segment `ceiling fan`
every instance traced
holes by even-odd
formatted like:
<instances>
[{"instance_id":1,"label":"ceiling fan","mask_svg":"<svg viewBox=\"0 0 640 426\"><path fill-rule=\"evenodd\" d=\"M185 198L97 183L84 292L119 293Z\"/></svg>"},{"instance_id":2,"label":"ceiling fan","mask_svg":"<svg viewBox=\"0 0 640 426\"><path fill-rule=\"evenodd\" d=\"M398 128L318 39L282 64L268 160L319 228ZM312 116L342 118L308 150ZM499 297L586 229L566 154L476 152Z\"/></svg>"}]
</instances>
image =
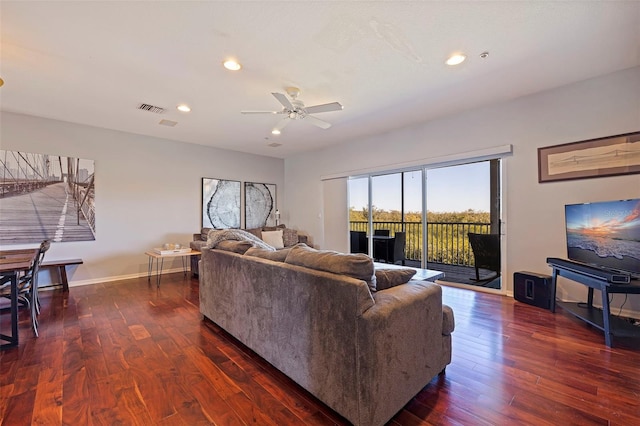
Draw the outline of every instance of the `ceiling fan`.
<instances>
[{"instance_id":1,"label":"ceiling fan","mask_svg":"<svg viewBox=\"0 0 640 426\"><path fill-rule=\"evenodd\" d=\"M300 89L293 87L286 87L285 90L291 100L284 94L275 92L271 94L282 104L283 109L279 111L241 111L242 114L284 114L285 116L274 128L272 131L273 134L280 134L280 132L291 120L304 120L307 122L323 129L328 129L332 125L309 114L341 110L344 108L339 102L335 102L305 107L304 103L296 98L300 95Z\"/></svg>"}]
</instances>

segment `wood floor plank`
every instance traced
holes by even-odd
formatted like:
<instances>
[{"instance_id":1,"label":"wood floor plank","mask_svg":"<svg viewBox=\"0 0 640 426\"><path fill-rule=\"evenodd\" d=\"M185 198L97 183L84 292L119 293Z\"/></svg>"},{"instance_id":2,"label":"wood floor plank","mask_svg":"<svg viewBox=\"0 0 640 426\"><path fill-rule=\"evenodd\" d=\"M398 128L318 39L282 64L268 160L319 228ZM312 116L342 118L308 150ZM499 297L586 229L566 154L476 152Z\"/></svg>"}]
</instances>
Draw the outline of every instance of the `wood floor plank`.
<instances>
[{"instance_id":1,"label":"wood floor plank","mask_svg":"<svg viewBox=\"0 0 640 426\"><path fill-rule=\"evenodd\" d=\"M3 425L21 426L22 425L32 425L33 408L35 405L36 390L35 389L12 395L8 400L2 421Z\"/></svg>"},{"instance_id":2,"label":"wood floor plank","mask_svg":"<svg viewBox=\"0 0 640 426\"><path fill-rule=\"evenodd\" d=\"M229 426L264 425L348 425L347 421L210 321L203 321L198 311L198 281L179 274L164 274L160 289L143 278L71 288L68 294L57 289L41 292L40 338L34 338L27 312L20 311L20 346L0 352L0 425L50 424L97 425L176 425L213 424ZM640 342L627 339L614 339L616 347L605 347L603 333L559 310L556 314L500 296L444 286L443 301L454 309L457 324L453 336L453 358L444 375L436 377L388 422L394 426L457 425L548 425L569 424L592 425L640 425ZM0 315L2 328L8 327L8 315Z\"/></svg>"},{"instance_id":3,"label":"wood floor plank","mask_svg":"<svg viewBox=\"0 0 640 426\"><path fill-rule=\"evenodd\" d=\"M62 420L63 390L62 368L53 369L47 368L40 370L33 412L33 423L38 425L61 424Z\"/></svg>"}]
</instances>

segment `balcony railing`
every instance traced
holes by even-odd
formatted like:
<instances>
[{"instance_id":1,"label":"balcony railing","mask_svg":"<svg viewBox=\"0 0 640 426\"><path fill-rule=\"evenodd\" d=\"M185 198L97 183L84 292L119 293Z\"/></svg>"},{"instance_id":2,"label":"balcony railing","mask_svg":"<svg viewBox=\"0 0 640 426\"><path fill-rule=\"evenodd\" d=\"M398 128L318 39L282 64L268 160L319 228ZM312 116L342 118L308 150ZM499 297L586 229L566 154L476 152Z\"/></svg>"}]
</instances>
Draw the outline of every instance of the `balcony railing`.
<instances>
[{"instance_id":1,"label":"balcony railing","mask_svg":"<svg viewBox=\"0 0 640 426\"><path fill-rule=\"evenodd\" d=\"M473 254L467 236L468 232L477 233L490 233L490 223L484 223L452 222L454 223L431 222L427 224L427 253L426 262L441 263L452 265L469 266L474 266ZM421 222L389 222L377 221L373 223L373 230L382 229L390 230L391 237L397 232L406 232L405 256L409 260L421 261L422 257L422 245L423 227ZM350 221L350 231L368 231L368 221Z\"/></svg>"}]
</instances>

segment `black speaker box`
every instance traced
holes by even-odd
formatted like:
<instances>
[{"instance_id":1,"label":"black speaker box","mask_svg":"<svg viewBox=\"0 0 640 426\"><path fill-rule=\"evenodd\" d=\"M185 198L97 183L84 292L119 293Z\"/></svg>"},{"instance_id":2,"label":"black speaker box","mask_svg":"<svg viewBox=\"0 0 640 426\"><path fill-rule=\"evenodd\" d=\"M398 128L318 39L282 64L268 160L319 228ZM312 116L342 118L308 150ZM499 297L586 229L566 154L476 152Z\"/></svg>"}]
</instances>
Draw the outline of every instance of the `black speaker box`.
<instances>
[{"instance_id":1,"label":"black speaker box","mask_svg":"<svg viewBox=\"0 0 640 426\"><path fill-rule=\"evenodd\" d=\"M524 303L546 309L550 309L551 297L551 276L524 271L514 273L514 298L519 301Z\"/></svg>"}]
</instances>

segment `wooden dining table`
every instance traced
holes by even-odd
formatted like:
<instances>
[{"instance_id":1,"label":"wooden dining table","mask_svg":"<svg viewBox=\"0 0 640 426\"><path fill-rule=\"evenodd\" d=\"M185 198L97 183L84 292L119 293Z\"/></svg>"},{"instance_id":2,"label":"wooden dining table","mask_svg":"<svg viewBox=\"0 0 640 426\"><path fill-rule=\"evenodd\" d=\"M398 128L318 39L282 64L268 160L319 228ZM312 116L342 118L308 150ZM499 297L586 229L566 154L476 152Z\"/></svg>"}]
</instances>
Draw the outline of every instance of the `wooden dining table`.
<instances>
[{"instance_id":1,"label":"wooden dining table","mask_svg":"<svg viewBox=\"0 0 640 426\"><path fill-rule=\"evenodd\" d=\"M19 273L27 271L31 268L39 253L39 248L33 249L0 250L0 278L2 281L9 280L11 288L10 304L11 326L11 335L7 335L0 333L0 339L8 342L0 346L0 349L4 349L17 346L19 341L18 332L18 303L17 299L18 287L17 289Z\"/></svg>"}]
</instances>

